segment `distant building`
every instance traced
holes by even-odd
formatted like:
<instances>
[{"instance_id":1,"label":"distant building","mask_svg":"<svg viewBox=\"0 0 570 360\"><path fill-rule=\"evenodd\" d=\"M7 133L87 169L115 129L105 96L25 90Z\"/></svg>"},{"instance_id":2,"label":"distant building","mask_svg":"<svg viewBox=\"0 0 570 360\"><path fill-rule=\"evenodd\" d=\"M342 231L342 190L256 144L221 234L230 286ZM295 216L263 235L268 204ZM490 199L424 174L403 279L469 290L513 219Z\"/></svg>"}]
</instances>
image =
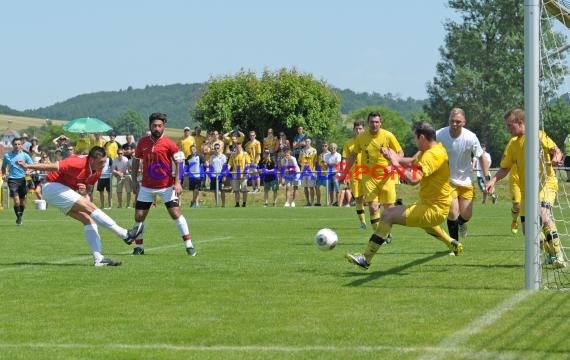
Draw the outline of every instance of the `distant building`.
<instances>
[{"instance_id":1,"label":"distant building","mask_svg":"<svg viewBox=\"0 0 570 360\"><path fill-rule=\"evenodd\" d=\"M0 141L0 157L3 157L4 153L11 151L12 151L12 139L20 137L20 133L18 131L11 129L6 129L3 133L1 138Z\"/></svg>"}]
</instances>

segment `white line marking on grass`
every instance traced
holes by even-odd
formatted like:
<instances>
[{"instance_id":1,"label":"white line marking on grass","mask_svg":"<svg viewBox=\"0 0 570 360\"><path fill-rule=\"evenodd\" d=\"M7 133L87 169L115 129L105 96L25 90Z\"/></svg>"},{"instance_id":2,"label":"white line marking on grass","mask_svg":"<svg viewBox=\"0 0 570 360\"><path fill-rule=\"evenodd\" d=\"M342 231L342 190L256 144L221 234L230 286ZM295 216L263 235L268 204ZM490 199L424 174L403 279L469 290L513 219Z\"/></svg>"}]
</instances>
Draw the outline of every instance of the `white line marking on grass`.
<instances>
[{"instance_id":1,"label":"white line marking on grass","mask_svg":"<svg viewBox=\"0 0 570 360\"><path fill-rule=\"evenodd\" d=\"M298 346L276 345L246 345L242 346L222 345L179 345L158 343L154 344L96 344L62 343L24 343L18 344L0 343L0 349L5 348L58 349L79 349L112 350L120 349L125 350L134 350L138 352L141 350L159 350L194 353L197 352L249 352L253 353L268 352L281 352L292 353L313 352L348 353L353 356L356 353L385 352L389 352L397 354L406 353L416 353L435 352L445 356L449 352L441 348L425 347L406 347L384 346L379 345L375 346L336 346L314 345ZM461 355L468 358L487 359L495 360L500 359L518 359L528 357L529 354L535 355L548 356L548 353L537 351L506 351L498 352L482 350L478 351L462 350Z\"/></svg>"},{"instance_id":2,"label":"white line marking on grass","mask_svg":"<svg viewBox=\"0 0 570 360\"><path fill-rule=\"evenodd\" d=\"M491 325L497 321L507 312L519 303L526 299L533 294L533 292L524 290L517 293L504 301L496 307L479 318L474 320L462 329L453 332L451 336L443 340L439 345L434 348L439 350L431 353L427 353L419 360L434 360L444 358L449 352L465 352L460 347L474 335L480 332L485 328Z\"/></svg>"},{"instance_id":3,"label":"white line marking on grass","mask_svg":"<svg viewBox=\"0 0 570 360\"><path fill-rule=\"evenodd\" d=\"M77 262L84 261L88 259L92 259L93 256L87 255L85 256L77 257L59 260L49 261L38 261L11 267L0 268L0 273L4 272L28 269L39 265L40 264L55 264L53 265L61 264L65 264ZM153 251L166 249L175 247L179 247L182 245L179 243L177 244L171 244L162 246L147 248L149 247L145 247L145 250L149 250ZM223 237L218 237L207 239L197 241L198 244L206 243L216 241L232 239L232 236L225 236ZM122 252L120 254L128 255L133 249L129 249L128 251Z\"/></svg>"}]
</instances>

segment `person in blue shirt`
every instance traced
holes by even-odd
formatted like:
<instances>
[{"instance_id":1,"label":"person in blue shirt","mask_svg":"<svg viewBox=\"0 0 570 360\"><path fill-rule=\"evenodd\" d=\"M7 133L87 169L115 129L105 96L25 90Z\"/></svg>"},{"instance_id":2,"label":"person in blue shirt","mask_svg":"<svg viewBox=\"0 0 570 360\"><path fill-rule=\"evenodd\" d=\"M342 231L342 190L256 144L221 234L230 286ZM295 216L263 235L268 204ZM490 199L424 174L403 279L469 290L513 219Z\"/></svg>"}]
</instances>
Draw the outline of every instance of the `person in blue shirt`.
<instances>
[{"instance_id":1,"label":"person in blue shirt","mask_svg":"<svg viewBox=\"0 0 570 360\"><path fill-rule=\"evenodd\" d=\"M12 198L14 211L16 215L16 223L18 226L22 224L22 219L26 203L26 196L28 189L26 182L26 170L16 163L21 160L28 164L33 164L33 160L27 153L23 151L23 142L21 138L14 138L12 141L13 150L5 154L4 155L2 163L2 180L8 180L9 196Z\"/></svg>"}]
</instances>

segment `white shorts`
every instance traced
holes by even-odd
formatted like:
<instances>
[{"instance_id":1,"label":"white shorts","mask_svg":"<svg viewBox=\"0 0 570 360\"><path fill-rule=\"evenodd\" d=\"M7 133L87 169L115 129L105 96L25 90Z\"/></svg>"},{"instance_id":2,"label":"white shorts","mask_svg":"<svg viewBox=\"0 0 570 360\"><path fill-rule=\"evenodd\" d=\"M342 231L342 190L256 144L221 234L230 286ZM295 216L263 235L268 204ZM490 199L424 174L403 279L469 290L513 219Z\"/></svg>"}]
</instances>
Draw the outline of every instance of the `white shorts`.
<instances>
[{"instance_id":1,"label":"white shorts","mask_svg":"<svg viewBox=\"0 0 570 360\"><path fill-rule=\"evenodd\" d=\"M47 182L43 185L42 192L45 199L49 204L54 206L59 209L66 214L70 211L74 204L82 197L79 193L65 185L55 182Z\"/></svg>"},{"instance_id":2,"label":"white shorts","mask_svg":"<svg viewBox=\"0 0 570 360\"><path fill-rule=\"evenodd\" d=\"M145 187L141 185L138 192L137 201L150 203L154 202L154 196L156 195L160 196L164 204L174 200L177 200L178 198L172 186L164 188L156 189Z\"/></svg>"}]
</instances>

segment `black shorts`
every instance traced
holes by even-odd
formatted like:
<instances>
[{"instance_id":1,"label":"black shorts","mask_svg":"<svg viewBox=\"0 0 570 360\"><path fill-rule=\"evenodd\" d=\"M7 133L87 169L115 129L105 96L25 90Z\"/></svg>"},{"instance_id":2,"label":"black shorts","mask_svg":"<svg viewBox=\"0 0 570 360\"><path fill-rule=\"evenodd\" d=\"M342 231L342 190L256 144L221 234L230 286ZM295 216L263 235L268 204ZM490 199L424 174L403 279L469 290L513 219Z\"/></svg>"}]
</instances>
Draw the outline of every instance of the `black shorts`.
<instances>
[{"instance_id":1,"label":"black shorts","mask_svg":"<svg viewBox=\"0 0 570 360\"><path fill-rule=\"evenodd\" d=\"M188 189L192 191L196 190L200 190L202 182L202 180L191 177L189 178Z\"/></svg>"},{"instance_id":2,"label":"black shorts","mask_svg":"<svg viewBox=\"0 0 570 360\"><path fill-rule=\"evenodd\" d=\"M569 168L570 168L570 155L566 155L568 156L565 156L564 163L564 167Z\"/></svg>"},{"instance_id":3,"label":"black shorts","mask_svg":"<svg viewBox=\"0 0 570 360\"><path fill-rule=\"evenodd\" d=\"M210 185L209 189L212 191L215 191L216 189L216 182L218 182L218 190L222 190L224 186L224 183L223 178L219 178L219 180L216 180L216 178L211 178L210 181Z\"/></svg>"},{"instance_id":4,"label":"black shorts","mask_svg":"<svg viewBox=\"0 0 570 360\"><path fill-rule=\"evenodd\" d=\"M96 189L101 192L105 190L106 190L109 192L110 192L111 184L110 178L100 178L97 183L97 187Z\"/></svg>"},{"instance_id":5,"label":"black shorts","mask_svg":"<svg viewBox=\"0 0 570 360\"><path fill-rule=\"evenodd\" d=\"M9 178L8 180L9 196L12 197L18 196L20 198L26 198L26 196L28 189L27 187L25 178L17 179L13 178Z\"/></svg>"}]
</instances>

